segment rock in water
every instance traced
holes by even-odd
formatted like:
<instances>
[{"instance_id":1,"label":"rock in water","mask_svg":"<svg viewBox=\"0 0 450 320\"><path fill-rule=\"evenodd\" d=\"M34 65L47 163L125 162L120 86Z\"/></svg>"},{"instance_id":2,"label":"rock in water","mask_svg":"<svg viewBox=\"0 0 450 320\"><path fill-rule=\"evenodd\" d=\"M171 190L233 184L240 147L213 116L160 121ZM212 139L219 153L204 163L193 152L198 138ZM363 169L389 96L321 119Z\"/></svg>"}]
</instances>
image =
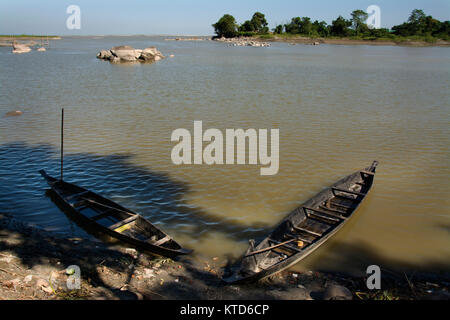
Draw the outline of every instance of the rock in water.
<instances>
[{"instance_id":1,"label":"rock in water","mask_svg":"<svg viewBox=\"0 0 450 320\"><path fill-rule=\"evenodd\" d=\"M97 58L102 59L109 60L111 58L112 54L110 50L102 50L97 54Z\"/></svg>"},{"instance_id":2,"label":"rock in water","mask_svg":"<svg viewBox=\"0 0 450 320\"><path fill-rule=\"evenodd\" d=\"M97 54L97 58L117 63L122 62L151 62L158 61L164 58L161 52L154 47L142 49L136 49L132 47L128 46L117 46L107 50L102 50Z\"/></svg>"},{"instance_id":3,"label":"rock in water","mask_svg":"<svg viewBox=\"0 0 450 320\"><path fill-rule=\"evenodd\" d=\"M31 48L26 45L20 44L13 44L13 49L12 53L26 53L31 51Z\"/></svg>"},{"instance_id":4,"label":"rock in water","mask_svg":"<svg viewBox=\"0 0 450 320\"><path fill-rule=\"evenodd\" d=\"M350 290L345 287L337 285L328 285L323 295L323 299L326 300L352 300L353 297L351 292L350 291Z\"/></svg>"},{"instance_id":5,"label":"rock in water","mask_svg":"<svg viewBox=\"0 0 450 320\"><path fill-rule=\"evenodd\" d=\"M41 47L37 49L37 51L42 52L46 51L47 50L43 47Z\"/></svg>"},{"instance_id":6,"label":"rock in water","mask_svg":"<svg viewBox=\"0 0 450 320\"><path fill-rule=\"evenodd\" d=\"M121 61L127 62L131 62L136 61L141 54L142 51L138 50L135 49L129 46L117 46L115 47L114 47L110 50L112 54L116 57L120 58Z\"/></svg>"},{"instance_id":7,"label":"rock in water","mask_svg":"<svg viewBox=\"0 0 450 320\"><path fill-rule=\"evenodd\" d=\"M15 110L17 111L10 111L6 113L6 116L19 116L23 114L23 112L19 110Z\"/></svg>"}]
</instances>

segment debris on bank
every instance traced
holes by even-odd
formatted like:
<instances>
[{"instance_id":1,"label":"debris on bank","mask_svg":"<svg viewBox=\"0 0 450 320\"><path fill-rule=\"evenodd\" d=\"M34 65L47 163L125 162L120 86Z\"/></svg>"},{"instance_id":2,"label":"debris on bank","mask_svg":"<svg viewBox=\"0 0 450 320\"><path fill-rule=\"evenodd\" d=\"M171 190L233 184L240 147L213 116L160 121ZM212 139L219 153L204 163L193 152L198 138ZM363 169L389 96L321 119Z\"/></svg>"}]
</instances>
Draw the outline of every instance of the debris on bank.
<instances>
[{"instance_id":1,"label":"debris on bank","mask_svg":"<svg viewBox=\"0 0 450 320\"><path fill-rule=\"evenodd\" d=\"M51 233L23 223L9 216L0 214L0 299L7 300L12 299L41 300L54 299L63 300L148 299L152 300L169 299L224 300L234 299L253 300L303 300L328 299L332 300L365 299L449 299L448 287L443 283L435 283L415 282L411 285L393 284L394 289L369 291L365 285L365 279L352 278L338 275L313 272L300 272L284 271L266 280L250 285L225 285L221 279L227 261L215 257L210 259L185 257L175 260L145 254L135 249L78 238L70 239L57 238ZM79 267L79 287L74 289L68 284L76 284L77 274L75 267Z\"/></svg>"}]
</instances>

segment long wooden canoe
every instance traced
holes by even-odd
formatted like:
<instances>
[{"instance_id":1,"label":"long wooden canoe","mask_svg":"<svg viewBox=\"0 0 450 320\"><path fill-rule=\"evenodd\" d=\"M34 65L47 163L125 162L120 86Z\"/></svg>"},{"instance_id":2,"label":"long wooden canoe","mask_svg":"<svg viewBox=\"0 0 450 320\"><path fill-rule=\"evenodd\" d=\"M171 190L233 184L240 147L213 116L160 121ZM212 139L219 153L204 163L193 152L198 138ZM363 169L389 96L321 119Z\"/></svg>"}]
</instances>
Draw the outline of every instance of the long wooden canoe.
<instances>
[{"instance_id":1,"label":"long wooden canoe","mask_svg":"<svg viewBox=\"0 0 450 320\"><path fill-rule=\"evenodd\" d=\"M250 244L239 265L232 274L223 278L226 283L250 283L268 277L294 265L310 254L343 227L365 198L372 186L378 161L374 161L371 166L345 177L316 195L289 214L273 232L256 246L253 240L249 240Z\"/></svg>"},{"instance_id":2,"label":"long wooden canoe","mask_svg":"<svg viewBox=\"0 0 450 320\"><path fill-rule=\"evenodd\" d=\"M42 169L39 173L44 177L56 196L56 198L63 206L81 219L95 229L121 241L143 250L163 256L168 257L189 254L192 250L184 249L168 235L156 227L145 218L123 207L118 204L82 187L63 181L50 176Z\"/></svg>"}]
</instances>

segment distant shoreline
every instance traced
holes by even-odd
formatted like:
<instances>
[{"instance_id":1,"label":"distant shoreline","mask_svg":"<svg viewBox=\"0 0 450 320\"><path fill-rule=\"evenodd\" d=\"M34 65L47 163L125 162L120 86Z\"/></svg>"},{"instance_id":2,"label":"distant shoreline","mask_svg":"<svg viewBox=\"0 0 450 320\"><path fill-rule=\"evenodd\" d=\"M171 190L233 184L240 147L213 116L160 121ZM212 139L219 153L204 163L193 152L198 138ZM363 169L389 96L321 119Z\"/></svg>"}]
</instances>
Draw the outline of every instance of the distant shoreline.
<instances>
[{"instance_id":1,"label":"distant shoreline","mask_svg":"<svg viewBox=\"0 0 450 320\"><path fill-rule=\"evenodd\" d=\"M317 41L320 44L347 45L366 45L389 46L398 46L421 47L446 47L450 46L450 41L439 40L435 42L430 42L414 40L395 41L391 40L360 40L345 38L313 38L297 36L282 37L274 35L269 37L265 36L253 36L252 39L256 41L269 42L281 42L295 44L312 44Z\"/></svg>"},{"instance_id":2,"label":"distant shoreline","mask_svg":"<svg viewBox=\"0 0 450 320\"><path fill-rule=\"evenodd\" d=\"M62 39L61 36L52 36L24 35L0 35L0 47L12 47L14 41L19 44L21 44L29 46L35 46L40 44L40 42L50 40L58 40Z\"/></svg>"},{"instance_id":3,"label":"distant shoreline","mask_svg":"<svg viewBox=\"0 0 450 320\"><path fill-rule=\"evenodd\" d=\"M57 36L53 35L52 36L40 35L0 35L0 40L36 40L47 39L47 38L50 40L57 40L61 39L61 36Z\"/></svg>"},{"instance_id":4,"label":"distant shoreline","mask_svg":"<svg viewBox=\"0 0 450 320\"><path fill-rule=\"evenodd\" d=\"M322 44L341 45L362 45L385 46L425 47L450 47L450 41L438 40L435 42L429 42L417 40L404 40L400 41L388 40L362 40L346 38L313 38L298 36L260 35L256 35L249 38L253 41L264 42L276 42L292 44L308 44L308 45L316 43ZM61 36L19 35L0 35L0 47L8 47L12 46L12 41L31 46L38 45L40 41L47 40L62 40ZM215 38L210 36L178 36L166 35L166 40L179 40L183 41L204 40L209 40ZM162 37L162 35L147 35L149 36ZM136 35L126 35L122 37L132 37ZM88 36L76 36L79 37L95 37L92 35ZM107 37L111 35L102 35L101 37Z\"/></svg>"}]
</instances>

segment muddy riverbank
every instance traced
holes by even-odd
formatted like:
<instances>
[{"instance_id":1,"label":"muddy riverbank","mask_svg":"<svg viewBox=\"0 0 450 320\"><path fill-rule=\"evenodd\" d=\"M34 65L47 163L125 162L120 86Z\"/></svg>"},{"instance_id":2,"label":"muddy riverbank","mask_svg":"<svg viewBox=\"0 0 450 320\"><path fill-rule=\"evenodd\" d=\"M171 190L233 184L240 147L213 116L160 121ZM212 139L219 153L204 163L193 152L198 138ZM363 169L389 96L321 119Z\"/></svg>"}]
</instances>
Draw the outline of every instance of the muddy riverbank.
<instances>
[{"instance_id":1,"label":"muddy riverbank","mask_svg":"<svg viewBox=\"0 0 450 320\"><path fill-rule=\"evenodd\" d=\"M167 259L138 252L134 249L79 238L61 239L48 232L21 222L6 215L0 215L0 300L19 299L33 300L50 299L151 299L203 299L222 300L237 299L288 300L343 299L449 299L448 283L409 279L405 281L391 279L384 281L383 286L387 289L374 292L365 288L365 279L347 277L342 275L313 272L297 273L286 271L260 283L244 286L225 286L220 279L227 262L215 258L204 260L187 257L177 260ZM75 283L71 271L74 265L80 268L80 289L68 290L68 283Z\"/></svg>"}]
</instances>

